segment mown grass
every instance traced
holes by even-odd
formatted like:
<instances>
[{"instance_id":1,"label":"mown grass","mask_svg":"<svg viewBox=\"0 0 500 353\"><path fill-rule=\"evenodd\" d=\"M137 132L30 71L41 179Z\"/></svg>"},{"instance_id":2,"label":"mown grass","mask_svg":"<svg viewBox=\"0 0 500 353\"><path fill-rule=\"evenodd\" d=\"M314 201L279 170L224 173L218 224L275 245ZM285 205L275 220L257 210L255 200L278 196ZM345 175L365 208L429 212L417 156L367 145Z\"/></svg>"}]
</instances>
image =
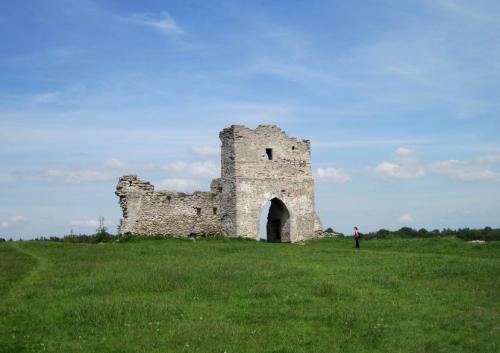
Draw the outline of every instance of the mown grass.
<instances>
[{"instance_id":1,"label":"mown grass","mask_svg":"<svg viewBox=\"0 0 500 353\"><path fill-rule=\"evenodd\" d=\"M500 243L470 244L459 239L372 240L363 242L360 251L355 250L351 239L331 239L308 242L304 245L274 244L240 240L183 240L177 239L99 244L78 244L50 242L21 242L0 244L0 352L295 352L498 352L500 345Z\"/></svg>"}]
</instances>

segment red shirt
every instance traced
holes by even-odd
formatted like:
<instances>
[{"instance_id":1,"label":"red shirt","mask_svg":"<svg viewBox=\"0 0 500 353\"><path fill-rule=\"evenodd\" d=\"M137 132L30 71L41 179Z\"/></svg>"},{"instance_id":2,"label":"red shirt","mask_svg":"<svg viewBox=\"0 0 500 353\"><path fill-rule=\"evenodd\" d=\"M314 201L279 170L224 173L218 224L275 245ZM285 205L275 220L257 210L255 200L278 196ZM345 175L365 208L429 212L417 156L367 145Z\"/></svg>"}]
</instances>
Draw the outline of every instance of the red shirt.
<instances>
[{"instance_id":1,"label":"red shirt","mask_svg":"<svg viewBox=\"0 0 500 353\"><path fill-rule=\"evenodd\" d=\"M355 238L359 238L359 234L358 230L355 230L354 232L354 236Z\"/></svg>"}]
</instances>

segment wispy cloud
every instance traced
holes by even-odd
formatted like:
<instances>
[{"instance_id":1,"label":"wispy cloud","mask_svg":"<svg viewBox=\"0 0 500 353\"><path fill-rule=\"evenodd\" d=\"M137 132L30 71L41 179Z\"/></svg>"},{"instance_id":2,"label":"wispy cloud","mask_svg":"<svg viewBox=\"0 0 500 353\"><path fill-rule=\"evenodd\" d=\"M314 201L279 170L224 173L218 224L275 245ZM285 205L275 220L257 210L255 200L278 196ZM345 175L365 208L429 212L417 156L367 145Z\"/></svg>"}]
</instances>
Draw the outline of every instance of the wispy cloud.
<instances>
[{"instance_id":1,"label":"wispy cloud","mask_svg":"<svg viewBox=\"0 0 500 353\"><path fill-rule=\"evenodd\" d=\"M122 169L126 167L126 163L125 162L118 159L109 159L105 161L105 167L112 169Z\"/></svg>"},{"instance_id":2,"label":"wispy cloud","mask_svg":"<svg viewBox=\"0 0 500 353\"><path fill-rule=\"evenodd\" d=\"M442 0L438 1L429 0L425 1L431 6L436 8L450 15L455 16L469 20L484 21L488 21L493 19L492 14L479 9L474 6L474 2L454 0Z\"/></svg>"},{"instance_id":3,"label":"wispy cloud","mask_svg":"<svg viewBox=\"0 0 500 353\"><path fill-rule=\"evenodd\" d=\"M16 215L9 218L11 219L0 221L0 228L8 228L23 222L26 221L26 217L22 215Z\"/></svg>"},{"instance_id":4,"label":"wispy cloud","mask_svg":"<svg viewBox=\"0 0 500 353\"><path fill-rule=\"evenodd\" d=\"M98 219L89 219L85 220L74 220L70 221L70 225L74 226L91 227L99 227L100 225L100 223ZM109 226L113 225L113 221L109 220L105 220L104 223L105 226Z\"/></svg>"},{"instance_id":5,"label":"wispy cloud","mask_svg":"<svg viewBox=\"0 0 500 353\"><path fill-rule=\"evenodd\" d=\"M479 163L484 164L492 165L496 164L500 164L500 154L492 154L490 155L482 156L478 158Z\"/></svg>"},{"instance_id":6,"label":"wispy cloud","mask_svg":"<svg viewBox=\"0 0 500 353\"><path fill-rule=\"evenodd\" d=\"M283 102L258 102L250 101L235 100L231 101L219 101L208 103L206 109L217 120L230 122L233 124L258 124L263 122L272 123L277 123L290 120L290 117L294 107L291 103Z\"/></svg>"},{"instance_id":7,"label":"wispy cloud","mask_svg":"<svg viewBox=\"0 0 500 353\"><path fill-rule=\"evenodd\" d=\"M135 13L129 17L125 18L126 21L140 25L147 26L155 29L166 35L176 35L184 33L184 31L176 22L170 15L168 12L162 12L157 14L153 13Z\"/></svg>"},{"instance_id":8,"label":"wispy cloud","mask_svg":"<svg viewBox=\"0 0 500 353\"><path fill-rule=\"evenodd\" d=\"M315 179L319 182L330 183L345 183L351 181L351 177L348 172L344 170L336 168L318 168L314 174Z\"/></svg>"},{"instance_id":9,"label":"wispy cloud","mask_svg":"<svg viewBox=\"0 0 500 353\"><path fill-rule=\"evenodd\" d=\"M114 178L110 173L98 170L87 169L81 170L74 170L76 171L57 169L48 169L43 175L49 179L58 180L64 181L63 182L72 184L74 183L97 182L109 181Z\"/></svg>"},{"instance_id":10,"label":"wispy cloud","mask_svg":"<svg viewBox=\"0 0 500 353\"><path fill-rule=\"evenodd\" d=\"M429 143L432 140L425 138L406 139L392 138L381 139L373 138L368 138L338 139L332 138L332 141L326 141L322 140L314 141L313 142L315 148L363 148L377 146L385 146L408 145L416 145Z\"/></svg>"},{"instance_id":11,"label":"wispy cloud","mask_svg":"<svg viewBox=\"0 0 500 353\"><path fill-rule=\"evenodd\" d=\"M396 150L395 155L392 161L386 161L378 164L374 169L377 174L385 178L394 179L412 179L421 177L427 174L443 175L453 179L466 182L481 181L500 181L500 173L493 169L494 165L500 163L500 157L496 155L483 156L472 160L446 160L433 162L425 164L413 157L413 150L401 147Z\"/></svg>"},{"instance_id":12,"label":"wispy cloud","mask_svg":"<svg viewBox=\"0 0 500 353\"><path fill-rule=\"evenodd\" d=\"M163 170L173 176L192 177L212 178L220 176L220 169L213 161L199 162L194 162L190 163L181 161L171 163L163 168Z\"/></svg>"},{"instance_id":13,"label":"wispy cloud","mask_svg":"<svg viewBox=\"0 0 500 353\"><path fill-rule=\"evenodd\" d=\"M162 167L163 172L167 173L169 177L155 182L153 183L157 189L164 189L174 191L190 192L202 189L202 185L201 180L213 178L220 176L220 167L212 161L196 162L191 162L177 161Z\"/></svg>"},{"instance_id":14,"label":"wispy cloud","mask_svg":"<svg viewBox=\"0 0 500 353\"><path fill-rule=\"evenodd\" d=\"M324 70L312 68L311 66L304 64L291 64L284 62L268 60L266 61L260 61L248 69L247 73L271 75L297 83L316 83L342 85L346 85L349 83L336 77L330 72L325 69Z\"/></svg>"},{"instance_id":15,"label":"wispy cloud","mask_svg":"<svg viewBox=\"0 0 500 353\"><path fill-rule=\"evenodd\" d=\"M431 163L426 167L429 172L447 176L453 179L464 181L471 181L494 180L500 180L500 173L494 171L486 167L474 164L470 162L458 160L447 160Z\"/></svg>"},{"instance_id":16,"label":"wispy cloud","mask_svg":"<svg viewBox=\"0 0 500 353\"><path fill-rule=\"evenodd\" d=\"M406 224L415 222L411 214L407 213L403 213L399 218L399 223Z\"/></svg>"},{"instance_id":17,"label":"wispy cloud","mask_svg":"<svg viewBox=\"0 0 500 353\"><path fill-rule=\"evenodd\" d=\"M412 149L404 147L400 147L396 150L396 154L399 156L406 157L412 155L414 151Z\"/></svg>"},{"instance_id":18,"label":"wispy cloud","mask_svg":"<svg viewBox=\"0 0 500 353\"><path fill-rule=\"evenodd\" d=\"M182 178L168 178L155 182L154 184L157 189L162 190L180 191L189 192L201 189L201 185L200 181L196 179Z\"/></svg>"},{"instance_id":19,"label":"wispy cloud","mask_svg":"<svg viewBox=\"0 0 500 353\"><path fill-rule=\"evenodd\" d=\"M57 92L44 92L34 95L32 99L34 104L35 103L51 103L57 101L59 97L59 93Z\"/></svg>"},{"instance_id":20,"label":"wispy cloud","mask_svg":"<svg viewBox=\"0 0 500 353\"><path fill-rule=\"evenodd\" d=\"M122 172L126 166L127 167L126 163L117 159L109 159L100 166L98 166L91 168L66 168L62 167L56 168L52 168L41 170L32 170L12 171L11 176L19 180L31 181L35 181L39 180L51 182L61 182L67 184L95 183L106 182L115 179L121 171Z\"/></svg>"},{"instance_id":21,"label":"wispy cloud","mask_svg":"<svg viewBox=\"0 0 500 353\"><path fill-rule=\"evenodd\" d=\"M375 167L375 172L379 174L380 176L388 178L401 179L412 179L420 177L425 174L424 170L421 166L409 164L402 163L388 162L383 162Z\"/></svg>"},{"instance_id":22,"label":"wispy cloud","mask_svg":"<svg viewBox=\"0 0 500 353\"><path fill-rule=\"evenodd\" d=\"M13 216L11 219L12 222L18 222L23 221L25 220L25 216L21 215L15 215L17 216Z\"/></svg>"},{"instance_id":23,"label":"wispy cloud","mask_svg":"<svg viewBox=\"0 0 500 353\"><path fill-rule=\"evenodd\" d=\"M220 147L215 146L211 145L204 145L202 146L197 146L193 147L193 152L198 155L203 156L215 156L220 154Z\"/></svg>"}]
</instances>

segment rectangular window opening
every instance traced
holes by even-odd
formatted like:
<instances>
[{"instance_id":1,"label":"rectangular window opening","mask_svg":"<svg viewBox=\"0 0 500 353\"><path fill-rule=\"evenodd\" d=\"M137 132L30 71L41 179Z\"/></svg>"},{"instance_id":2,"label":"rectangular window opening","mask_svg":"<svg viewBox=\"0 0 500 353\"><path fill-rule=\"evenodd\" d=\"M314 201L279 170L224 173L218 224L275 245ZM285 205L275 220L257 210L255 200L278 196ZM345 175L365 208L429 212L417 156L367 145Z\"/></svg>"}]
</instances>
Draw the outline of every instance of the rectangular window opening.
<instances>
[{"instance_id":1,"label":"rectangular window opening","mask_svg":"<svg viewBox=\"0 0 500 353\"><path fill-rule=\"evenodd\" d=\"M215 206L213 209L213 215L217 215L217 209Z\"/></svg>"},{"instance_id":2,"label":"rectangular window opening","mask_svg":"<svg viewBox=\"0 0 500 353\"><path fill-rule=\"evenodd\" d=\"M266 148L266 154L268 158L268 160L273 160L273 152L272 148Z\"/></svg>"},{"instance_id":3,"label":"rectangular window opening","mask_svg":"<svg viewBox=\"0 0 500 353\"><path fill-rule=\"evenodd\" d=\"M201 215L201 208L196 208L196 213L197 215Z\"/></svg>"}]
</instances>

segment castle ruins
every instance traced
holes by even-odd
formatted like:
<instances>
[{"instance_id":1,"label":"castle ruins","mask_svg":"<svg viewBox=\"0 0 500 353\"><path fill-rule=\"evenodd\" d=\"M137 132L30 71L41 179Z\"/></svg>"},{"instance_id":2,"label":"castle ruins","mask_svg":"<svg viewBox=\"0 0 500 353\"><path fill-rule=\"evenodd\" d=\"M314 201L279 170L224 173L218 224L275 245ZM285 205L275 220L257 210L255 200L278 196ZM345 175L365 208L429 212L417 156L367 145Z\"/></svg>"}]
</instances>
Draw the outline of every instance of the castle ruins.
<instances>
[{"instance_id":1,"label":"castle ruins","mask_svg":"<svg viewBox=\"0 0 500 353\"><path fill-rule=\"evenodd\" d=\"M273 242L295 242L315 237L321 233L321 223L315 211L314 190L314 183L312 175L310 140L288 137L285 132L275 125L260 125L255 130L239 125L233 125L222 130L219 135L221 142L221 177L213 180L209 192L197 191L191 194L172 191L155 191L153 185L140 179L134 175L127 175L120 178L116 190L123 213L123 221L120 229L121 233L145 234L149 235L164 234L183 236L212 235L220 234L232 237L244 237L258 240L260 236L259 228L261 213L266 203L270 202L266 228L267 240Z\"/></svg>"}]
</instances>

